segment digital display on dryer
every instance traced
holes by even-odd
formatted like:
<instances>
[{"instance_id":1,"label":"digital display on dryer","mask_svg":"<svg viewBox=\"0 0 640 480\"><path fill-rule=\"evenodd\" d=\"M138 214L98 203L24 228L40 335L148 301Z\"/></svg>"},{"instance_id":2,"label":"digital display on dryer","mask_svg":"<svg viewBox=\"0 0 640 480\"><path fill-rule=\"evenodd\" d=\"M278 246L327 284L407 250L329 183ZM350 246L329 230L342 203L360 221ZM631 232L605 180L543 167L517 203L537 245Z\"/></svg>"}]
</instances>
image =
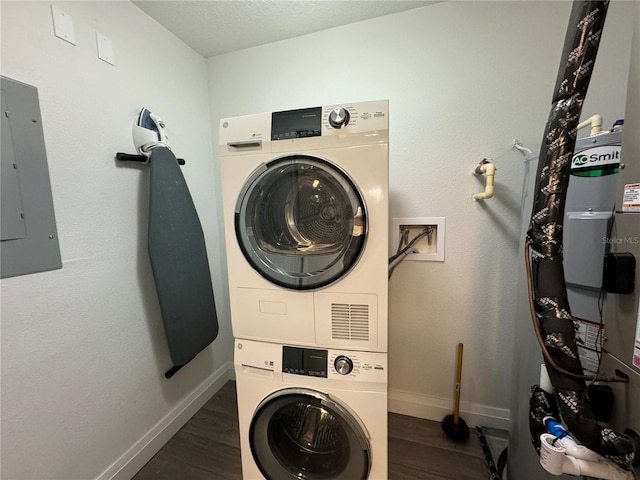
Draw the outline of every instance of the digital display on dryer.
<instances>
[{"instance_id":1,"label":"digital display on dryer","mask_svg":"<svg viewBox=\"0 0 640 480\"><path fill-rule=\"evenodd\" d=\"M282 367L283 373L320 377L327 377L328 354L327 350L321 350L301 348L295 347L283 346Z\"/></svg>"},{"instance_id":2,"label":"digital display on dryer","mask_svg":"<svg viewBox=\"0 0 640 480\"><path fill-rule=\"evenodd\" d=\"M285 140L308 137L321 136L322 112L322 107L314 107L310 108L278 112L272 113L271 140Z\"/></svg>"}]
</instances>

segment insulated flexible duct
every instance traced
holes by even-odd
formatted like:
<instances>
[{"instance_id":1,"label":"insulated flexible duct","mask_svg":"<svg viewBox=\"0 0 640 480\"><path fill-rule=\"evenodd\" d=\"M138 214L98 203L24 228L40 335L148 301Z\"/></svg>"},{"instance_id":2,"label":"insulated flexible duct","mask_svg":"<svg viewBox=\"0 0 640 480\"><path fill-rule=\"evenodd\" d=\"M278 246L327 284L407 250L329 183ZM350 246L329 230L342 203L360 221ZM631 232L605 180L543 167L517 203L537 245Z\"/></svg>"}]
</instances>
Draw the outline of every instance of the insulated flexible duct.
<instances>
[{"instance_id":1,"label":"insulated flexible duct","mask_svg":"<svg viewBox=\"0 0 640 480\"><path fill-rule=\"evenodd\" d=\"M585 397L586 382L578 352L565 284L562 253L562 230L567 187L569 182L570 166L575 144L580 115L594 65L608 6L608 1L575 1L573 5L552 101L553 103L541 145L532 213L527 238L527 266L532 314L536 333L541 345L561 415L571 435L587 447L627 469L640 463L640 441L598 424Z\"/></svg>"}]
</instances>

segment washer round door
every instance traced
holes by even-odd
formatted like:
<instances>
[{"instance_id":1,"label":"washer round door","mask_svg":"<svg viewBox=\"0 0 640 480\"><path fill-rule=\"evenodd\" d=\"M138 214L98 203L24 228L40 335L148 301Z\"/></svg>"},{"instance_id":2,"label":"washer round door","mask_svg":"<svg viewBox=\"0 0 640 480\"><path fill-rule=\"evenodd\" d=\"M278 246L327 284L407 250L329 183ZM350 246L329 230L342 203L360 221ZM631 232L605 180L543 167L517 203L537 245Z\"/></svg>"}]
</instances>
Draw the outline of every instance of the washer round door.
<instances>
[{"instance_id":1,"label":"washer round door","mask_svg":"<svg viewBox=\"0 0 640 480\"><path fill-rule=\"evenodd\" d=\"M250 426L249 441L254 460L262 473L268 480L296 479L301 480L367 480L371 467L371 457L370 444L363 429L355 418L345 409L326 395L316 391L301 388L279 390L261 402L255 413Z\"/></svg>"},{"instance_id":2,"label":"washer round door","mask_svg":"<svg viewBox=\"0 0 640 480\"><path fill-rule=\"evenodd\" d=\"M237 201L235 212L236 235L241 249L246 259L257 272L272 283L291 289L304 290L322 287L334 282L344 275L355 265L363 250L367 227L365 204L354 183L345 172L326 160L306 155L295 155L280 158L261 166L250 176Z\"/></svg>"}]
</instances>

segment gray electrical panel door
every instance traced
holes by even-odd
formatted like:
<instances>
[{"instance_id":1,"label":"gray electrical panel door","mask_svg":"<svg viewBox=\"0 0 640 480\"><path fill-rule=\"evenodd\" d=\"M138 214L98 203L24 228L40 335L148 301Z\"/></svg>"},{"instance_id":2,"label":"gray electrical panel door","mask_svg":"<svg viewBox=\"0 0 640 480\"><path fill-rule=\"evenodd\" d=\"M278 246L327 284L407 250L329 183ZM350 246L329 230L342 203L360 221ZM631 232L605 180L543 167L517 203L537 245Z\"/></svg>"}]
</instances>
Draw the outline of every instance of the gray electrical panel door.
<instances>
[{"instance_id":1,"label":"gray electrical panel door","mask_svg":"<svg viewBox=\"0 0 640 480\"><path fill-rule=\"evenodd\" d=\"M1 171L1 192L2 196L1 209L1 215L2 223L0 231L2 241L18 239L26 237L26 230L20 188L20 184L11 133L11 125L9 121L9 115L6 98L4 90L0 90L1 96L1 160L2 164Z\"/></svg>"},{"instance_id":2,"label":"gray electrical panel door","mask_svg":"<svg viewBox=\"0 0 640 480\"><path fill-rule=\"evenodd\" d=\"M0 271L3 278L62 268L41 119L37 88L0 75L1 105L1 177Z\"/></svg>"}]
</instances>

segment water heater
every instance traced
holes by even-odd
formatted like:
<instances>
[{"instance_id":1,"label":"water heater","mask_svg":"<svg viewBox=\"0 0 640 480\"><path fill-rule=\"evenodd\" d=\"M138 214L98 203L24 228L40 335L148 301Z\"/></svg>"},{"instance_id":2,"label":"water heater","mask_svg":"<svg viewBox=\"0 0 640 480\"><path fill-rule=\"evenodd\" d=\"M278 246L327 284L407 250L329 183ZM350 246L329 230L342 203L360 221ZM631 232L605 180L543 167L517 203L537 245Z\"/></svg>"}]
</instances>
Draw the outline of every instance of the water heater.
<instances>
[{"instance_id":1,"label":"water heater","mask_svg":"<svg viewBox=\"0 0 640 480\"><path fill-rule=\"evenodd\" d=\"M602 338L600 374L608 376L626 376L630 382L609 384L616 395L609 423L614 430L621 432L628 428L640 433L640 277L638 273L640 264L640 134L640 57L640 24L636 24L633 39L625 116L625 128L617 161L614 152L600 147L620 145L620 133L610 133L578 140L575 149L565 211L565 230L563 237L568 298L582 345L580 351L583 365L587 371L592 370L598 357L596 346ZM511 405L508 472L509 480L533 480L570 479L575 477L552 475L543 470L530 440L528 417L530 387L539 381L542 356L533 331L524 266L520 268ZM524 252L524 240L532 207L538 155L530 155L525 162L520 250ZM600 289L595 281L604 277L606 290L602 315L604 330L598 331ZM640 22L640 5L636 9L636 22ZM635 468L636 478L640 478L640 472ZM620 171L614 173L616 162Z\"/></svg>"},{"instance_id":2,"label":"water heater","mask_svg":"<svg viewBox=\"0 0 640 480\"><path fill-rule=\"evenodd\" d=\"M609 240L613 228L616 224L615 209L621 159L622 131L617 130L577 140L572 160L571 173L566 197L563 240L564 267L568 298L579 344L579 354L586 373L595 373L601 353L599 345L603 335L601 328L601 309L602 281L605 255L612 249ZM530 440L528 417L530 388L540 382L540 366L543 362L539 346L535 337L529 308L527 283L523 260L520 268L516 325L514 369L511 398L508 479L547 480L572 477L551 475L540 466L539 459ZM535 152L525 158L520 251L524 251L524 244L534 197L535 180L539 155Z\"/></svg>"}]
</instances>

